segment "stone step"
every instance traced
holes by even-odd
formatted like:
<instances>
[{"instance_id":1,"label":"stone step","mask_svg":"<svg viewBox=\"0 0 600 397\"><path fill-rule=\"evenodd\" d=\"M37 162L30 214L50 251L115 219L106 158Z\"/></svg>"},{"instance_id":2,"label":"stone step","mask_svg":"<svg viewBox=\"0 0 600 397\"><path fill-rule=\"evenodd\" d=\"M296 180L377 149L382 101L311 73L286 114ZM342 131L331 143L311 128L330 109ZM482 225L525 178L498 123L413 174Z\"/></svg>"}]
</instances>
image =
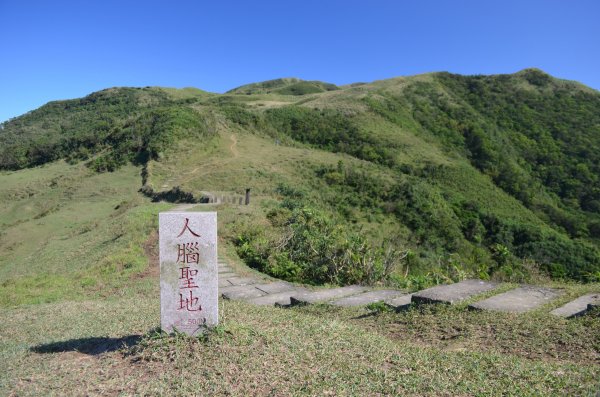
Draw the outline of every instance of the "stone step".
<instances>
[{"instance_id":1,"label":"stone step","mask_svg":"<svg viewBox=\"0 0 600 397\"><path fill-rule=\"evenodd\" d=\"M364 292L368 290L366 287L355 285L340 287L338 288L324 289L316 291L308 291L302 294L295 295L291 297L291 304L294 305L311 304L328 301Z\"/></svg>"},{"instance_id":2,"label":"stone step","mask_svg":"<svg viewBox=\"0 0 600 397\"><path fill-rule=\"evenodd\" d=\"M375 291L370 291L362 293L356 295L348 296L337 300L329 301L333 305L346 307L353 306L360 306L395 298L405 294L404 292L396 290L377 290Z\"/></svg>"},{"instance_id":3,"label":"stone step","mask_svg":"<svg viewBox=\"0 0 600 397\"><path fill-rule=\"evenodd\" d=\"M218 273L232 273L234 272L232 268L228 266L224 265L226 266L219 266L218 269Z\"/></svg>"},{"instance_id":4,"label":"stone step","mask_svg":"<svg viewBox=\"0 0 600 397\"><path fill-rule=\"evenodd\" d=\"M285 307L291 305L291 296L308 292L306 288L299 287L276 293L270 294L265 295L257 298L247 299L247 302L257 305L272 305Z\"/></svg>"},{"instance_id":5,"label":"stone step","mask_svg":"<svg viewBox=\"0 0 600 397\"><path fill-rule=\"evenodd\" d=\"M231 285L248 285L257 284L259 281L253 278L245 277L234 277L226 279L230 284Z\"/></svg>"},{"instance_id":6,"label":"stone step","mask_svg":"<svg viewBox=\"0 0 600 397\"><path fill-rule=\"evenodd\" d=\"M230 279L226 279L220 278L218 280L218 285L219 289L220 289L224 287L228 287L234 285L229 282Z\"/></svg>"},{"instance_id":7,"label":"stone step","mask_svg":"<svg viewBox=\"0 0 600 397\"><path fill-rule=\"evenodd\" d=\"M264 292L258 289L251 285L245 285L243 286L236 286L221 288L219 292L223 298L232 300L239 299L246 299L258 297L266 295Z\"/></svg>"},{"instance_id":8,"label":"stone step","mask_svg":"<svg viewBox=\"0 0 600 397\"><path fill-rule=\"evenodd\" d=\"M225 278L223 279L237 277L239 276L235 273L231 272L226 272L224 273L219 273L218 276L220 278Z\"/></svg>"},{"instance_id":9,"label":"stone step","mask_svg":"<svg viewBox=\"0 0 600 397\"><path fill-rule=\"evenodd\" d=\"M413 294L411 300L415 303L436 303L455 304L478 294L489 291L497 287L497 285L499 284L476 279L469 279L453 284L437 286L420 291Z\"/></svg>"},{"instance_id":10,"label":"stone step","mask_svg":"<svg viewBox=\"0 0 600 397\"><path fill-rule=\"evenodd\" d=\"M276 282L260 284L256 284L255 287L264 292L268 294L273 294L290 290L291 290L295 287L293 285L287 282L281 281Z\"/></svg>"},{"instance_id":11,"label":"stone step","mask_svg":"<svg viewBox=\"0 0 600 397\"><path fill-rule=\"evenodd\" d=\"M469 308L483 310L488 310L519 313L526 312L546 303L559 296L562 292L555 289L530 286L526 285L514 289L478 302L470 305Z\"/></svg>"},{"instance_id":12,"label":"stone step","mask_svg":"<svg viewBox=\"0 0 600 397\"><path fill-rule=\"evenodd\" d=\"M219 292L221 293L228 292L232 292L240 290L244 290L249 285L230 285L223 287L219 288Z\"/></svg>"},{"instance_id":13,"label":"stone step","mask_svg":"<svg viewBox=\"0 0 600 397\"><path fill-rule=\"evenodd\" d=\"M590 293L585 295L581 296L574 300L569 302L562 306L550 312L551 314L562 317L569 318L579 316L584 314L593 307L594 303L600 303L600 293Z\"/></svg>"},{"instance_id":14,"label":"stone step","mask_svg":"<svg viewBox=\"0 0 600 397\"><path fill-rule=\"evenodd\" d=\"M397 311L405 310L409 308L412 303L412 295L414 294L406 294L401 296L385 300L384 303L388 306L392 308Z\"/></svg>"}]
</instances>

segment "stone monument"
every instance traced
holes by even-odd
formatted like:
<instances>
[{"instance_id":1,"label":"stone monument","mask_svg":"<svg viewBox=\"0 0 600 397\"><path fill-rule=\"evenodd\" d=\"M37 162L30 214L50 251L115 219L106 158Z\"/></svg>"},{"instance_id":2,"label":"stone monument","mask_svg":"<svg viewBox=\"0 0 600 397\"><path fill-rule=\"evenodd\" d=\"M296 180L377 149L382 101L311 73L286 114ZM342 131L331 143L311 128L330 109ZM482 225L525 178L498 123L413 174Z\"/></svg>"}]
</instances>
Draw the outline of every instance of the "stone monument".
<instances>
[{"instance_id":1,"label":"stone monument","mask_svg":"<svg viewBox=\"0 0 600 397\"><path fill-rule=\"evenodd\" d=\"M201 334L206 328L218 325L218 280L217 257L217 212L164 212L159 214L160 279L161 297L161 328L167 332L179 331L191 335Z\"/></svg>"}]
</instances>

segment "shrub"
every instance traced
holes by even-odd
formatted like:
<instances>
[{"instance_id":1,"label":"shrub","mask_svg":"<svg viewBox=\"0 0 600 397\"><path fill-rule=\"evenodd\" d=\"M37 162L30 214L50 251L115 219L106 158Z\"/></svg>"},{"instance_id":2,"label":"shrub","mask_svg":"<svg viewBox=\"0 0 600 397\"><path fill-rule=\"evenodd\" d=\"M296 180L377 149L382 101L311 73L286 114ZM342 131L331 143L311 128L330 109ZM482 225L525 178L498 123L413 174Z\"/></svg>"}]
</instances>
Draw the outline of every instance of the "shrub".
<instances>
[{"instance_id":1,"label":"shrub","mask_svg":"<svg viewBox=\"0 0 600 397\"><path fill-rule=\"evenodd\" d=\"M278 208L269 212L268 217L279 232L269 239L255 228L243 227L234 242L241 258L250 266L279 278L312 284L339 284L344 285L357 283L370 284L386 280L403 258L403 252L389 245L374 246L358 233L350 231L340 225L339 221L312 207L300 204L292 209L286 208L283 204Z\"/></svg>"}]
</instances>

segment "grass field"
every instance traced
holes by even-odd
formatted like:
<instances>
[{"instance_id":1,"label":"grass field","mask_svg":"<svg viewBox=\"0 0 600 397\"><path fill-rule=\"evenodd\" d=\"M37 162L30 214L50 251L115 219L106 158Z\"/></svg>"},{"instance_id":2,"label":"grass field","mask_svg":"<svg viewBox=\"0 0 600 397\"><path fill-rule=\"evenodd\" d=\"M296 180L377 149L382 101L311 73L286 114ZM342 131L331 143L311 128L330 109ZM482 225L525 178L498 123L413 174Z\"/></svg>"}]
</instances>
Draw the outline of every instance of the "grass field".
<instances>
[{"instance_id":1,"label":"grass field","mask_svg":"<svg viewBox=\"0 0 600 397\"><path fill-rule=\"evenodd\" d=\"M464 309L442 308L418 312L374 314L364 309L301 308L289 310L251 306L242 302L220 302L221 323L207 338L158 335L159 303L156 292L135 296L45 304L1 310L0 334L2 338L0 393L8 395L278 395L511 395L515 396L564 395L593 395L598 389L598 337L600 330L598 319L556 320L546 315L503 315L468 312Z\"/></svg>"},{"instance_id":2,"label":"grass field","mask_svg":"<svg viewBox=\"0 0 600 397\"><path fill-rule=\"evenodd\" d=\"M592 395L599 387L600 318L588 317L572 320L558 320L547 314L549 307L522 316L468 311L465 305L393 313L377 309L342 309L323 306L289 309L255 307L239 302L220 301L220 325L204 339L159 334L159 302L156 255L156 214L172 205L152 203L138 193L140 168L126 167L117 173L96 175L81 167L58 163L4 175L3 196L12 198L12 207L3 207L4 244L13 237L11 255L2 258L2 307L0 313L0 395L290 395ZM259 193L253 206L224 205L201 207L219 210L220 252L240 273L253 274L239 260L227 239L236 220L257 217L270 198ZM260 151L260 140L241 136L236 158L226 137L215 149L232 155L222 161L244 159L247 147ZM553 284L567 292L551 305L557 306L576 296L600 288L599 284ZM45 243L30 247L26 236L34 236ZM302 149L290 149L288 156L302 158ZM53 211L45 211L45 202L53 202ZM206 174L208 180L218 181L218 175ZM77 266L70 266L70 258L78 258Z\"/></svg>"}]
</instances>

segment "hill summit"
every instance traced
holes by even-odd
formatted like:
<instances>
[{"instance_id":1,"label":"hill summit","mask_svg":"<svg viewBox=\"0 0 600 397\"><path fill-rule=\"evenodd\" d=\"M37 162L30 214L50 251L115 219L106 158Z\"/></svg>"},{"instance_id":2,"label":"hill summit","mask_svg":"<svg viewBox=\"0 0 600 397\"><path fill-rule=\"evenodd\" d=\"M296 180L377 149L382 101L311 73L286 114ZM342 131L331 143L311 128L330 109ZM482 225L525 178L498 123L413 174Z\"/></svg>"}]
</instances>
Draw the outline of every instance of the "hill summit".
<instances>
[{"instance_id":1,"label":"hill summit","mask_svg":"<svg viewBox=\"0 0 600 397\"><path fill-rule=\"evenodd\" d=\"M244 85L233 89L227 92L227 94L244 94L248 95L255 94L266 94L303 95L331 91L339 89L336 85L318 81L307 81L296 78L282 78Z\"/></svg>"}]
</instances>

